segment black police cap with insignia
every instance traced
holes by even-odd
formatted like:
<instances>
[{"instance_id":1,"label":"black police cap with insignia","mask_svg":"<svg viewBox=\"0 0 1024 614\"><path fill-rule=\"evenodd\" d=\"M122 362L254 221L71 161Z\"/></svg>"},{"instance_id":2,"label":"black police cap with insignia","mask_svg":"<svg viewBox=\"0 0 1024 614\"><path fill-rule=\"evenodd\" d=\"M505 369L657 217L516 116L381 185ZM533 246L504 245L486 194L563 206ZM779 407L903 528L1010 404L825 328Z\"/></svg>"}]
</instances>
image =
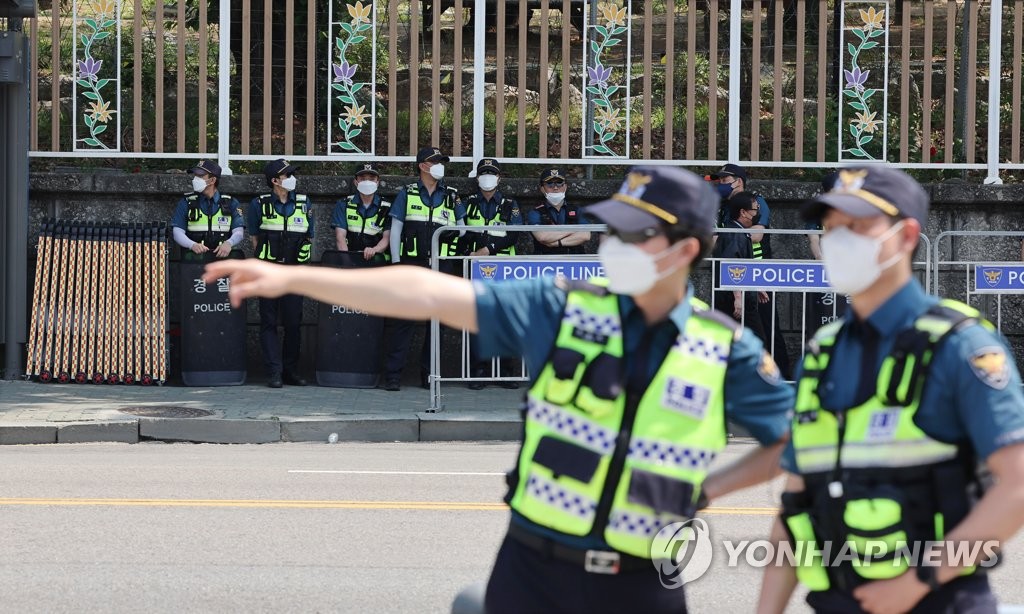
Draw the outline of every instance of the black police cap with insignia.
<instances>
[{"instance_id":1,"label":"black police cap with insignia","mask_svg":"<svg viewBox=\"0 0 1024 614\"><path fill-rule=\"evenodd\" d=\"M720 203L720 197L703 178L689 171L672 167L650 166L637 166L630 170L618 192L609 199L586 207L587 214L591 214L614 229L626 232L637 232L661 225L684 229L696 235L710 235L714 233L716 220Z\"/></svg>"},{"instance_id":2,"label":"black police cap with insignia","mask_svg":"<svg viewBox=\"0 0 1024 614\"><path fill-rule=\"evenodd\" d=\"M436 161L442 163L446 163L451 159L446 155L437 147L425 147L420 150L417 155L417 164L430 161Z\"/></svg>"},{"instance_id":3,"label":"black police cap with insignia","mask_svg":"<svg viewBox=\"0 0 1024 614\"><path fill-rule=\"evenodd\" d=\"M282 158L267 162L264 168L264 174L268 180L282 175L287 175L294 174L298 169L298 167L291 164L286 160Z\"/></svg>"},{"instance_id":4,"label":"black police cap with insignia","mask_svg":"<svg viewBox=\"0 0 1024 614\"><path fill-rule=\"evenodd\" d=\"M220 166L211 160L203 160L190 170L193 174L200 175L204 175L208 174L220 178L222 173L222 170Z\"/></svg>"},{"instance_id":5,"label":"black police cap with insignia","mask_svg":"<svg viewBox=\"0 0 1024 614\"><path fill-rule=\"evenodd\" d=\"M371 174L380 177L380 173L375 163L369 162L359 165L354 173L354 177L365 174Z\"/></svg>"},{"instance_id":6,"label":"black police cap with insignia","mask_svg":"<svg viewBox=\"0 0 1024 614\"><path fill-rule=\"evenodd\" d=\"M927 221L929 206L929 195L918 182L902 171L879 164L841 169L836 174L830 189L803 205L800 212L806 221L819 221L829 208L834 208L854 217L866 217L885 215L915 219L924 227Z\"/></svg>"},{"instance_id":7,"label":"black police cap with insignia","mask_svg":"<svg viewBox=\"0 0 1024 614\"><path fill-rule=\"evenodd\" d=\"M477 174L483 174L487 172L495 174L501 174L500 166L497 160L493 158L482 158L477 165Z\"/></svg>"}]
</instances>

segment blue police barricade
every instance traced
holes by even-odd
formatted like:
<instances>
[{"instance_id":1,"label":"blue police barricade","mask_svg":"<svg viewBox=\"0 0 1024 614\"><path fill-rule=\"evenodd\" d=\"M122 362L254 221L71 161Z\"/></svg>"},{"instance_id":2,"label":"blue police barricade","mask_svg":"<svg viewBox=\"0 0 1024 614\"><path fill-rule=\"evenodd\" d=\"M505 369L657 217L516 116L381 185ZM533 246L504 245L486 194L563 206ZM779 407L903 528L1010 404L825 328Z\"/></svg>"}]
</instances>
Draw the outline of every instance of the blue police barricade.
<instances>
[{"instance_id":1,"label":"blue police barricade","mask_svg":"<svg viewBox=\"0 0 1024 614\"><path fill-rule=\"evenodd\" d=\"M386 319L344 306L320 303L318 308L317 345L315 366L317 383L321 386L351 388L374 388L377 383L383 351L383 326ZM320 265L341 268L361 268L379 266L378 262L365 260L361 252L350 252L330 250L323 253Z\"/></svg>"},{"instance_id":2,"label":"blue police barricade","mask_svg":"<svg viewBox=\"0 0 1024 614\"><path fill-rule=\"evenodd\" d=\"M200 255L185 251L179 267L181 318L181 345L182 379L185 386L228 386L245 384L246 378L246 306L233 310L228 298L229 279L220 279L215 284L205 285L201 279L206 263L215 260L211 252ZM242 251L231 251L230 258L243 258Z\"/></svg>"}]
</instances>

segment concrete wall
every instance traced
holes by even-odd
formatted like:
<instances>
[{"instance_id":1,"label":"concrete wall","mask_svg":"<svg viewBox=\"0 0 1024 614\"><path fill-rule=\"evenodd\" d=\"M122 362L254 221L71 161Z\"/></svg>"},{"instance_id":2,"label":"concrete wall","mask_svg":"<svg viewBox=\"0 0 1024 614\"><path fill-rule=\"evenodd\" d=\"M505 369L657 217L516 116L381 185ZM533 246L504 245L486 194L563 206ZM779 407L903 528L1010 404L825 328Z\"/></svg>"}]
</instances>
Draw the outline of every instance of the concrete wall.
<instances>
[{"instance_id":1,"label":"concrete wall","mask_svg":"<svg viewBox=\"0 0 1024 614\"><path fill-rule=\"evenodd\" d=\"M189 188L190 177L185 173L133 174L114 172L86 173L34 173L31 177L29 247L32 267L41 221L48 217L79 221L130 222L169 220L176 203ZM926 186L932 197L933 207L926 232L933 239L946 230L1024 231L1024 186L984 186L957 181ZM334 237L329 225L334 202L354 190L348 178L299 175L299 191L308 194L313 204L316 238L314 261L325 249L334 249ZM771 205L773 228L803 229L797 213L799 204L817 192L817 183L751 181L751 188L763 193ZM940 258L980 261L1020 260L1020 238L976 237L942 241ZM1011 339L1020 360L1024 351L1024 301L1012 296L1001 301L1001 326ZM779 297L779 312L791 356L800 351L800 297ZM618 188L619 181L601 180L570 182L569 202L588 203L607 197ZM235 196L243 205L267 189L262 175L223 177L222 190ZM250 301L248 358L250 381L259 381L263 376L256 331L259 319L255 301ZM802 236L774 237L773 250L777 258L811 258L806 239ZM540 202L535 179L507 179L502 185L506 193L519 199L524 208ZM303 337L304 373L311 376L315 338L316 308L307 300ZM963 299L966 288L963 267L945 267L939 289L947 296ZM180 362L176 333L178 329L177 299L171 291L171 382L177 381ZM383 177L381 192L388 199L412 177ZM418 382L418 352L413 349L406 372L406 383ZM453 177L447 183L466 195L475 189L475 180ZM710 281L706 267L694 279L699 296L707 297ZM179 248L171 242L171 270L168 288L177 288L178 280L173 263L180 259ZM974 303L996 317L1000 306L992 299ZM453 374L456 367L454 360L446 360L445 375ZM446 348L457 340L451 332L446 338ZM243 248L251 254L248 239Z\"/></svg>"}]
</instances>

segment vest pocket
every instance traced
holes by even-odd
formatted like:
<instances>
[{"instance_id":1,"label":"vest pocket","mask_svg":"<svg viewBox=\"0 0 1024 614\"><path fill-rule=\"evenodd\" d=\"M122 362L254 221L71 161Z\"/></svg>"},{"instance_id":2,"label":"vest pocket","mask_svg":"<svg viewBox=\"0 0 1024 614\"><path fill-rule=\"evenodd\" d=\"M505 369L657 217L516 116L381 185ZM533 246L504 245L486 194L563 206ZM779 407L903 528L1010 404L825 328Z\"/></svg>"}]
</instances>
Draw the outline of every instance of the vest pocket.
<instances>
[{"instance_id":1,"label":"vest pocket","mask_svg":"<svg viewBox=\"0 0 1024 614\"><path fill-rule=\"evenodd\" d=\"M843 523L846 528L845 538L849 548L856 556L852 562L857 575L870 580L892 578L903 572L909 566L901 550L909 548L908 539L903 520L903 507L899 501L894 498L880 498L849 499L845 505L843 513Z\"/></svg>"},{"instance_id":2,"label":"vest pocket","mask_svg":"<svg viewBox=\"0 0 1024 614\"><path fill-rule=\"evenodd\" d=\"M582 483L589 483L593 477L601 458L599 453L550 436L543 436L539 442L533 457L533 462L548 468L556 479L562 476L569 477Z\"/></svg>"},{"instance_id":3,"label":"vest pocket","mask_svg":"<svg viewBox=\"0 0 1024 614\"><path fill-rule=\"evenodd\" d=\"M615 401L621 394L621 362L619 358L606 353L601 353L589 364L586 371L581 379L581 384L575 402L576 406L594 416L600 416L607 415L615 409Z\"/></svg>"},{"instance_id":4,"label":"vest pocket","mask_svg":"<svg viewBox=\"0 0 1024 614\"><path fill-rule=\"evenodd\" d=\"M633 468L630 472L627 499L627 503L649 507L659 514L665 513L685 517L691 517L695 514L694 485L685 481L647 471Z\"/></svg>"},{"instance_id":5,"label":"vest pocket","mask_svg":"<svg viewBox=\"0 0 1024 614\"><path fill-rule=\"evenodd\" d=\"M578 372L584 365L584 355L580 352L568 348L558 347L553 352L551 362L554 373L554 378L550 379L545 392L545 397L548 402L558 405L568 405L574 398L578 385Z\"/></svg>"}]
</instances>

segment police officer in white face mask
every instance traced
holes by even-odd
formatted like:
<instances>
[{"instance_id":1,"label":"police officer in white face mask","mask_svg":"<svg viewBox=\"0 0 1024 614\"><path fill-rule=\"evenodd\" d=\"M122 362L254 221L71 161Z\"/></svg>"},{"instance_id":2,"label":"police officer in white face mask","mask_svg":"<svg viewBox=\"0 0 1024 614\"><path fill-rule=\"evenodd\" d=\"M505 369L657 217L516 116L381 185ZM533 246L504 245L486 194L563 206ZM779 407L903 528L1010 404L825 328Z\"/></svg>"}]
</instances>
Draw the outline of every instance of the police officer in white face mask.
<instances>
[{"instance_id":1,"label":"police officer in white face mask","mask_svg":"<svg viewBox=\"0 0 1024 614\"><path fill-rule=\"evenodd\" d=\"M577 205L565 202L567 190L567 180L561 170L556 168L547 168L540 175L539 189L545 200L527 213L526 223L530 225L572 225L589 223ZM591 232L556 231L533 231L534 245L534 254L585 254L585 243L591 239Z\"/></svg>"},{"instance_id":2,"label":"police officer in white face mask","mask_svg":"<svg viewBox=\"0 0 1024 614\"><path fill-rule=\"evenodd\" d=\"M244 223L239 202L233 197L220 191L221 167L211 160L201 160L191 171L191 192L185 194L178 203L171 220L172 236L176 243L198 257L209 252L217 258L227 257L233 248L243 241Z\"/></svg>"},{"instance_id":3,"label":"police officer in white face mask","mask_svg":"<svg viewBox=\"0 0 1024 614\"><path fill-rule=\"evenodd\" d=\"M363 163L357 169L354 176L355 194L336 202L332 216L331 225L335 232L337 250L361 252L365 260L373 260L383 263L390 259L390 202L382 200L378 192L380 177L379 171L374 163Z\"/></svg>"},{"instance_id":4,"label":"police officer in white face mask","mask_svg":"<svg viewBox=\"0 0 1024 614\"><path fill-rule=\"evenodd\" d=\"M386 316L414 319L437 317L448 325L476 332L483 356L525 356L532 379L526 401L523 444L508 480L511 523L498 554L486 593L486 612L686 612L684 587L667 588L654 561L676 556L654 539L661 528L691 518L709 500L773 477L787 431L793 394L754 335L693 297L688 274L709 250L719 199L706 182L686 170L661 167L636 167L613 198L588 209L611 229L599 252L609 278L586 283L548 277L498 283L474 282L415 267L384 267L373 272L305 267L293 271L253 261L209 264L206 279L232 274L232 301L254 294L294 292ZM744 425L761 444L732 465L708 475L709 463L726 444L726 419Z\"/></svg>"},{"instance_id":5,"label":"police officer in white face mask","mask_svg":"<svg viewBox=\"0 0 1024 614\"><path fill-rule=\"evenodd\" d=\"M993 544L1006 543L1024 523L1024 397L1017 369L1001 335L977 311L964 304L927 295L912 273L912 257L928 215L928 195L918 183L900 170L876 165L840 170L831 189L803 207L805 220L822 223L821 250L829 281L838 293L851 295L851 309L841 319L821 327L809 343L796 377L798 389L790 443L782 460L788 478L772 539L792 541L795 552L831 553L803 558L802 565L767 567L758 612L783 612L797 579L809 589L807 603L818 612L997 612L986 574ZM996 483L986 491L976 472L980 462L986 464Z\"/></svg>"}]
</instances>

